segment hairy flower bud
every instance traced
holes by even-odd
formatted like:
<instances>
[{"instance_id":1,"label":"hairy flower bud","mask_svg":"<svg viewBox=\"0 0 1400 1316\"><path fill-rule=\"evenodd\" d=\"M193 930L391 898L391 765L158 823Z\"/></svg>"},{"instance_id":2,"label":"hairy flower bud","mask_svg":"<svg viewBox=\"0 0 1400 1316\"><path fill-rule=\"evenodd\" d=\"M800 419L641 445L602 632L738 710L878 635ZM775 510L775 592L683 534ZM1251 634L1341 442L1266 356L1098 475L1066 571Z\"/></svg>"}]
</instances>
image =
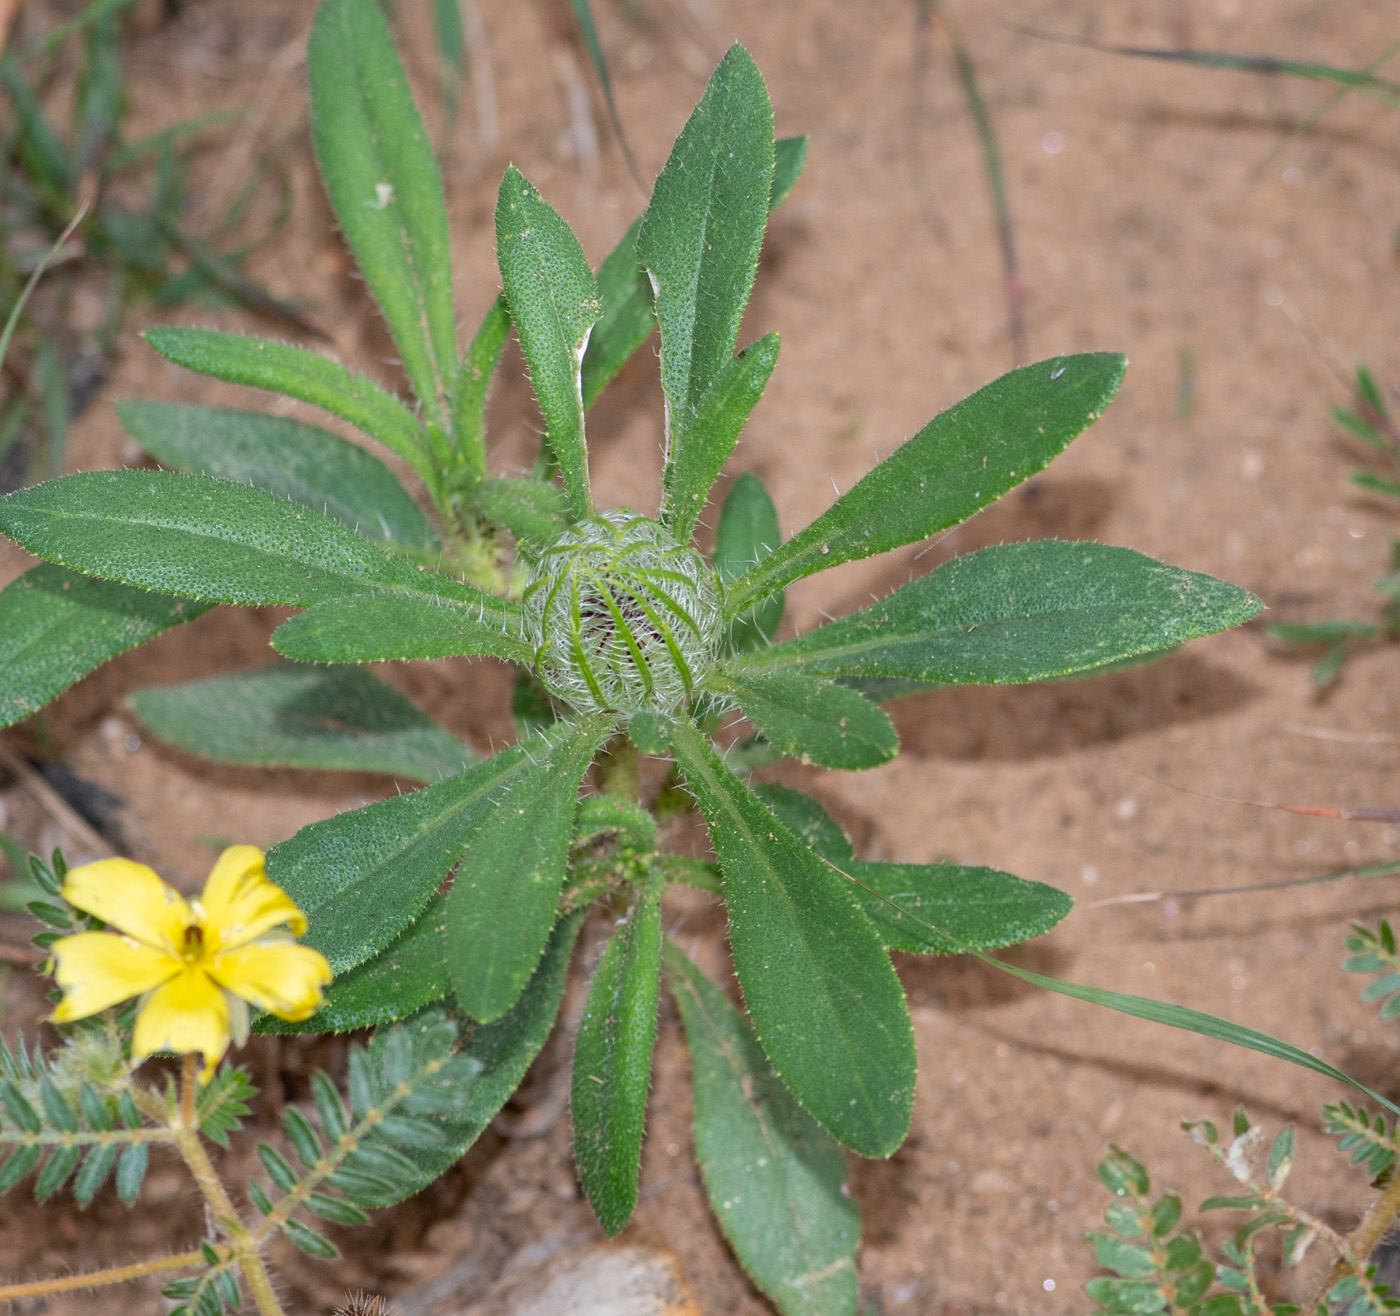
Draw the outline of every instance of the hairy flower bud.
<instances>
[{"instance_id":1,"label":"hairy flower bud","mask_svg":"<svg viewBox=\"0 0 1400 1316\"><path fill-rule=\"evenodd\" d=\"M673 712L690 694L713 659L722 630L717 584L713 573L698 551L677 543L661 524L621 508L596 515L572 526L544 550L523 597L527 638L535 649L538 674L548 691L583 712Z\"/></svg>"}]
</instances>

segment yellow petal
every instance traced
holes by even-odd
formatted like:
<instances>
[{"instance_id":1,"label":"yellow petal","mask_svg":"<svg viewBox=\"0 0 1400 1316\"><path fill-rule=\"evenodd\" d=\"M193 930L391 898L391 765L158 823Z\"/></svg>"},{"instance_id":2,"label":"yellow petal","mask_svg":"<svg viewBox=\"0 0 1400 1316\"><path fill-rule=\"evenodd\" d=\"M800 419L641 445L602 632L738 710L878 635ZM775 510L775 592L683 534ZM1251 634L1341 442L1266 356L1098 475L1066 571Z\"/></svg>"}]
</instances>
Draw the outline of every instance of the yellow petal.
<instances>
[{"instance_id":1,"label":"yellow petal","mask_svg":"<svg viewBox=\"0 0 1400 1316\"><path fill-rule=\"evenodd\" d=\"M266 878L263 853L252 846L241 845L227 848L216 862L199 903L203 914L206 954L246 944L279 924L289 924L296 935L304 933L307 926L305 917L285 892Z\"/></svg>"},{"instance_id":2,"label":"yellow petal","mask_svg":"<svg viewBox=\"0 0 1400 1316\"><path fill-rule=\"evenodd\" d=\"M228 1006L223 992L201 966L187 966L175 977L156 989L143 1004L136 1019L132 1042L132 1059L140 1059L160 1050L183 1054L199 1051L205 1060L204 1074L207 1079L227 1049L230 1039Z\"/></svg>"},{"instance_id":3,"label":"yellow petal","mask_svg":"<svg viewBox=\"0 0 1400 1316\"><path fill-rule=\"evenodd\" d=\"M145 993L174 977L182 969L180 960L168 953L143 944L131 937L108 932L85 932L59 939L52 944L51 952L56 962L55 978L65 995L52 1016L56 1022L67 1022L86 1017L132 997Z\"/></svg>"},{"instance_id":4,"label":"yellow petal","mask_svg":"<svg viewBox=\"0 0 1400 1316\"><path fill-rule=\"evenodd\" d=\"M312 1015L320 1005L323 987L332 980L333 974L328 961L316 950L289 942L247 944L206 961L209 974L227 990L261 1008L290 1021L304 1020Z\"/></svg>"},{"instance_id":5,"label":"yellow petal","mask_svg":"<svg viewBox=\"0 0 1400 1316\"><path fill-rule=\"evenodd\" d=\"M126 859L112 858L74 868L67 873L62 890L63 898L71 904L153 948L174 952L183 946L185 930L194 920L188 904L150 868Z\"/></svg>"}]
</instances>

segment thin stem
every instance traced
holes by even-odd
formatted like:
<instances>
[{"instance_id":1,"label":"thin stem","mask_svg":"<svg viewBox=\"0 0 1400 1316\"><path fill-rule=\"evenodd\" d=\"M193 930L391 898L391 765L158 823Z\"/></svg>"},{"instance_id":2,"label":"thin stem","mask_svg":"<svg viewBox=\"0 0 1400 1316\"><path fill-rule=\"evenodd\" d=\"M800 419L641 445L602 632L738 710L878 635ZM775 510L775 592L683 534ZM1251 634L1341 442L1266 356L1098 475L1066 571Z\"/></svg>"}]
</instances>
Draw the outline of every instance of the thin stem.
<instances>
[{"instance_id":1,"label":"thin stem","mask_svg":"<svg viewBox=\"0 0 1400 1316\"><path fill-rule=\"evenodd\" d=\"M83 1274L64 1276L46 1280L0 1286L0 1302L96 1287L132 1280L147 1275L171 1270L189 1268L206 1264L202 1251L195 1250L189 1252Z\"/></svg>"},{"instance_id":2,"label":"thin stem","mask_svg":"<svg viewBox=\"0 0 1400 1316\"><path fill-rule=\"evenodd\" d=\"M195 1079L194 1056L187 1053L182 1077L180 1110L171 1123L176 1147L195 1180L214 1218L227 1238L232 1257L241 1268L259 1312L264 1316L286 1316L272 1287L271 1278L259 1253L260 1240L249 1235L199 1136L194 1099Z\"/></svg>"},{"instance_id":3,"label":"thin stem","mask_svg":"<svg viewBox=\"0 0 1400 1316\"><path fill-rule=\"evenodd\" d=\"M1314 1310L1337 1281L1349 1271L1354 1271L1359 1278L1363 1278L1367 1260L1371 1252L1400 1211L1400 1174L1395 1174L1379 1197L1353 1231L1346 1237L1342 1254L1338 1257L1313 1305L1303 1310Z\"/></svg>"}]
</instances>

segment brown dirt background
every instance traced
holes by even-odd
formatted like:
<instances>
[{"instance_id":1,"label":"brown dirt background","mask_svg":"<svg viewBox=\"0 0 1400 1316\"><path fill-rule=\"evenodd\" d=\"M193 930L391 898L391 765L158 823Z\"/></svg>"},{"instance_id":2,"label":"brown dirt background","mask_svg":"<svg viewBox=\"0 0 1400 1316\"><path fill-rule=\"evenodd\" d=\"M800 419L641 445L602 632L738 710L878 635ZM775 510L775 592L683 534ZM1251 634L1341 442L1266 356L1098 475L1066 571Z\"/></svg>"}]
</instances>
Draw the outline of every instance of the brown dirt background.
<instances>
[{"instance_id":1,"label":"brown dirt background","mask_svg":"<svg viewBox=\"0 0 1400 1316\"><path fill-rule=\"evenodd\" d=\"M1133 362L1119 400L1043 477L937 543L826 574L791 591L787 625L807 628L974 546L1054 535L1117 543L1248 586L1290 620L1372 612L1394 515L1345 480L1362 456L1328 417L1355 362L1400 380L1400 301L1396 297L1400 116L1355 97L1259 172L1262 159L1324 93L1313 85L1131 61L1018 34L1018 25L1124 43L1268 52L1359 67L1394 37L1392 10L1360 0L1125 0L1002 0L952 6L977 62L1004 156L1026 290L1031 358L1094 347L1126 350ZM989 864L1069 890L1079 906L1055 933L1013 953L1018 962L1071 980L1162 997L1276 1033L1398 1096L1396 1036L1338 968L1348 921L1388 914L1394 900L1382 882L1107 909L1094 901L1131 892L1263 882L1400 857L1400 830L1246 810L1211 795L1336 805L1389 805L1400 713L1392 650L1363 652L1324 698L1312 690L1305 661L1252 627L1194 645L1153 667L1084 683L937 693L892 705L904 752L888 767L856 776L785 769L777 776L822 798L869 858ZM915 428L1011 364L992 218L978 145L944 38L921 47L910 0L747 4L732 0L653 0L642 25L596 0L623 120L645 177L652 177L729 39L745 41L770 82L779 132L812 135L807 175L774 219L743 338L781 329L783 358L732 465L766 480L789 532L808 521ZM1244 1105L1269 1128L1298 1123L1294 1197L1343 1229L1365 1208L1369 1191L1317 1129L1320 1103L1342 1095L1329 1083L1276 1062L1025 989L973 962L901 958L923 1062L912 1137L892 1159L852 1169L865 1220L860 1274L868 1312L902 1316L1079 1312L1094 1264L1081 1235L1102 1223L1095 1165L1109 1140L1129 1145L1188 1203L1228 1188L1176 1122ZM300 303L348 362L393 384L392 349L338 243L307 144L303 54L312 0L189 1L171 17L143 8L127 54L135 136L214 106L252 106L244 127L215 134L194 180L194 214L217 214L261 151L280 145L296 190L292 221L251 265L275 293ZM212 769L141 737L120 703L130 689L266 662L271 612L221 610L105 667L44 715L45 735L73 769L122 797L119 821L132 854L195 886L224 837L270 845L309 821L393 791L383 778ZM482 146L470 89L445 155L459 308L472 324L497 288L491 222L496 180L511 159L540 186L599 261L642 205L595 101L587 125L602 142L594 164L578 153L566 87L588 73L557 9L483 4L500 115L497 145ZM346 1238L341 1266L281 1257L289 1311L326 1313L347 1286L399 1292L457 1270L470 1297L523 1245L597 1234L576 1194L565 1114L530 1139L490 1132L439 1187ZM673 1007L664 1008L636 1235L674 1248L706 1314L765 1312L708 1217L690 1151L688 1067ZM155 1168L150 1209L128 1217L108 1188L86 1214L13 1195L0 1207L0 1274L15 1278L121 1262L198 1238L196 1201L172 1165ZM141 346L135 331L161 319L280 334L237 311L135 314L107 386L75 428L69 464L86 470L138 461L110 406L125 395L268 407L270 400L175 371ZM660 468L660 393L646 352L595 411L590 433L598 501L654 508ZM453 661L393 670L390 679L482 750L510 735L501 670ZM272 1104L298 1096L305 1064L335 1062L336 1044L291 1048L263 1040L249 1054ZM492 399L498 467L526 452L533 407L515 355ZM399 0L405 56L437 132L428 6ZM165 1310L151 1285L29 1306L28 1311L136 1313ZM515 1106L547 1117L568 1063L567 1037L555 1035ZM32 1025L43 1005L28 974L7 970L0 986L11 1027ZM13 787L1 795L12 831L34 845L62 840ZM699 908L680 930L712 970L722 964L721 918ZM1195 409L1178 417L1181 348L1195 355ZM27 566L20 551L0 543L0 585ZM45 26L67 7L39 5L22 20Z\"/></svg>"}]
</instances>

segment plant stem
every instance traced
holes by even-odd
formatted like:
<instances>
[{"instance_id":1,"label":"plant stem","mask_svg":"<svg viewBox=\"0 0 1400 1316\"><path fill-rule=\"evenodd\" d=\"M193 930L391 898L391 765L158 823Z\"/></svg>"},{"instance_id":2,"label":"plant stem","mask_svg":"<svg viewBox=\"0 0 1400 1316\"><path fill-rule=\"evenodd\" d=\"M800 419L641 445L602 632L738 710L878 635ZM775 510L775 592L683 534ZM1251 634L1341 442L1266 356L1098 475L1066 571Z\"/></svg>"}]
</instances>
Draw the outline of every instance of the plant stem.
<instances>
[{"instance_id":1,"label":"plant stem","mask_svg":"<svg viewBox=\"0 0 1400 1316\"><path fill-rule=\"evenodd\" d=\"M189 1252L92 1272L24 1283L0 1286L0 1302L7 1302L25 1298L114 1284L169 1270L189 1268L206 1264L202 1251L194 1250Z\"/></svg>"},{"instance_id":2,"label":"plant stem","mask_svg":"<svg viewBox=\"0 0 1400 1316\"><path fill-rule=\"evenodd\" d=\"M199 1136L195 1105L195 1057L187 1053L182 1076L180 1110L171 1123L176 1147L195 1180L214 1218L226 1236L231 1253L242 1271L261 1316L286 1316L273 1290L270 1276L259 1253L258 1242L249 1236Z\"/></svg>"},{"instance_id":3,"label":"plant stem","mask_svg":"<svg viewBox=\"0 0 1400 1316\"><path fill-rule=\"evenodd\" d=\"M1400 1174L1394 1174L1382 1193L1346 1240L1343 1252L1334 1263L1323 1286L1312 1307L1303 1310L1314 1310L1334 1285L1353 1267L1348 1257L1355 1257L1357 1274L1364 1271L1366 1262L1371 1252L1400 1211Z\"/></svg>"}]
</instances>

